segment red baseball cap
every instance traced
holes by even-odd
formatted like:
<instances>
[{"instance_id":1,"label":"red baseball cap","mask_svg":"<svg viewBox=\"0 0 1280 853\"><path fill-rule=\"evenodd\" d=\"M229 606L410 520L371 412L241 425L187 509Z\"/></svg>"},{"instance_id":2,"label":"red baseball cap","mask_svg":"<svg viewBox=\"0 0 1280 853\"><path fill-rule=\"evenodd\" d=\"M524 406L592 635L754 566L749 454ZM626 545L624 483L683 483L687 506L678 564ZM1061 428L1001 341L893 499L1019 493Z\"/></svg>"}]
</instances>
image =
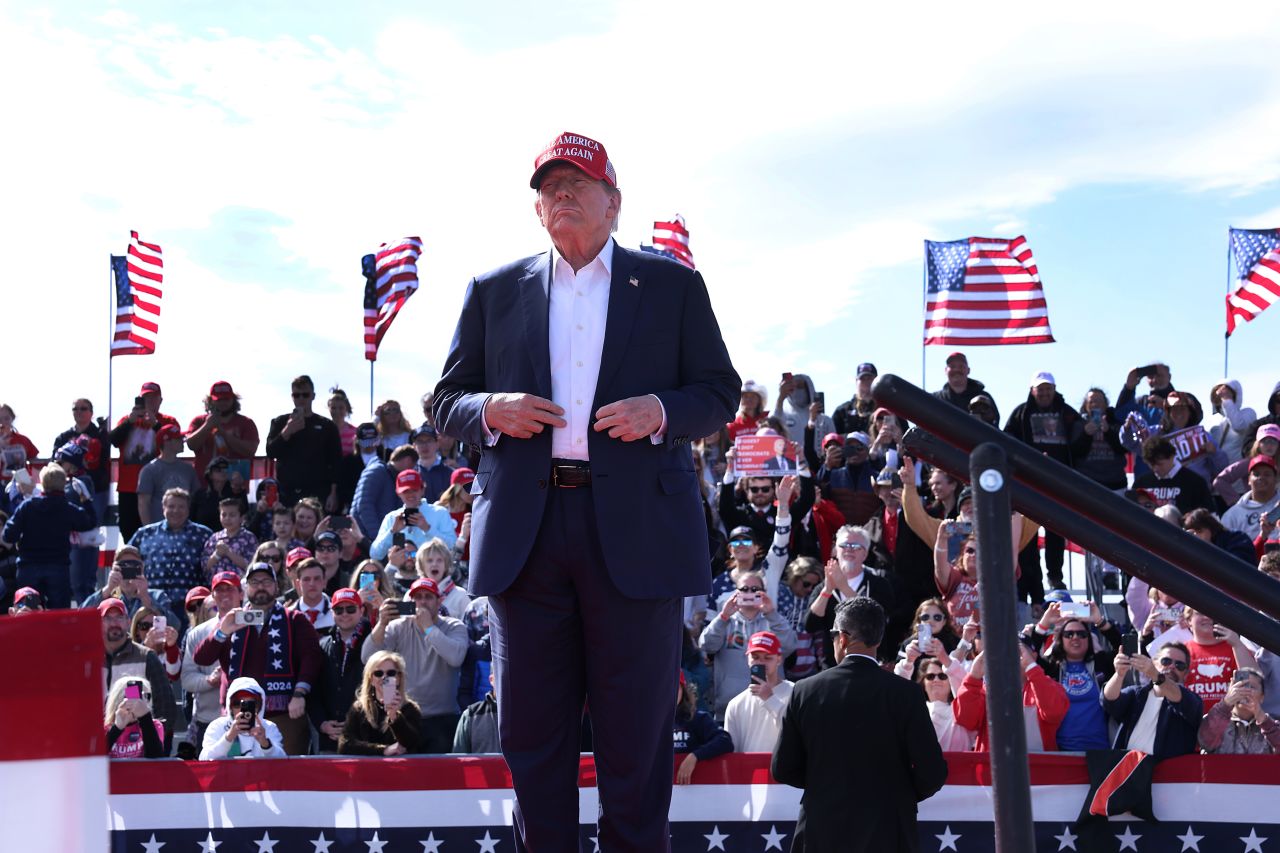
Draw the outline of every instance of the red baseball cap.
<instances>
[{"instance_id":1,"label":"red baseball cap","mask_svg":"<svg viewBox=\"0 0 1280 853\"><path fill-rule=\"evenodd\" d=\"M401 493L412 490L424 490L424 483L421 475L415 468L409 468L399 473L396 478L395 488L397 493Z\"/></svg>"},{"instance_id":2,"label":"red baseball cap","mask_svg":"<svg viewBox=\"0 0 1280 853\"><path fill-rule=\"evenodd\" d=\"M1248 467L1250 473L1253 469L1261 465L1269 466L1274 472L1277 471L1277 460L1274 458L1265 454L1257 454L1250 461Z\"/></svg>"},{"instance_id":3,"label":"red baseball cap","mask_svg":"<svg viewBox=\"0 0 1280 853\"><path fill-rule=\"evenodd\" d=\"M821 445L823 449L827 448L830 444L838 444L843 445L844 441L844 437L838 433L833 432L825 435L822 440Z\"/></svg>"},{"instance_id":4,"label":"red baseball cap","mask_svg":"<svg viewBox=\"0 0 1280 853\"><path fill-rule=\"evenodd\" d=\"M963 352L955 351L948 355L945 361L946 364L950 364L953 360L958 359L967 365L967 358Z\"/></svg>"},{"instance_id":5,"label":"red baseball cap","mask_svg":"<svg viewBox=\"0 0 1280 853\"><path fill-rule=\"evenodd\" d=\"M291 568L303 560L314 557L313 553L309 549L299 546L288 551L285 560L285 568Z\"/></svg>"},{"instance_id":6,"label":"red baseball cap","mask_svg":"<svg viewBox=\"0 0 1280 853\"><path fill-rule=\"evenodd\" d=\"M330 599L331 605L348 604L353 604L361 607L363 603L357 590L348 587L344 587L337 590L332 594Z\"/></svg>"},{"instance_id":7,"label":"red baseball cap","mask_svg":"<svg viewBox=\"0 0 1280 853\"><path fill-rule=\"evenodd\" d=\"M761 631L750 636L748 643L747 652L759 651L764 652L770 655L781 655L781 644L779 639L776 634L768 631Z\"/></svg>"},{"instance_id":8,"label":"red baseball cap","mask_svg":"<svg viewBox=\"0 0 1280 853\"><path fill-rule=\"evenodd\" d=\"M241 579L237 572L233 571L223 571L214 575L212 579L210 589L215 591L219 585L228 584L237 589L242 589L242 584Z\"/></svg>"},{"instance_id":9,"label":"red baseball cap","mask_svg":"<svg viewBox=\"0 0 1280 853\"><path fill-rule=\"evenodd\" d=\"M36 600L35 605L43 609L44 603L44 596L36 589L29 586L25 586L16 591L13 598L13 606L16 608L29 608L30 603L29 599L33 596Z\"/></svg>"},{"instance_id":10,"label":"red baseball cap","mask_svg":"<svg viewBox=\"0 0 1280 853\"><path fill-rule=\"evenodd\" d=\"M409 590L409 596L412 597L414 593L420 590L426 590L438 598L440 597L439 587L434 579L423 577L414 581Z\"/></svg>"},{"instance_id":11,"label":"red baseball cap","mask_svg":"<svg viewBox=\"0 0 1280 853\"><path fill-rule=\"evenodd\" d=\"M162 443L171 439L182 440L183 437L182 432L178 427L172 424L164 424L157 432L157 441Z\"/></svg>"},{"instance_id":12,"label":"red baseball cap","mask_svg":"<svg viewBox=\"0 0 1280 853\"><path fill-rule=\"evenodd\" d=\"M150 381L142 384L139 396L144 396L148 394L162 394L160 384Z\"/></svg>"},{"instance_id":13,"label":"red baseball cap","mask_svg":"<svg viewBox=\"0 0 1280 853\"><path fill-rule=\"evenodd\" d=\"M217 400L234 399L236 395L230 383L223 380L219 380L212 385L209 394L212 399Z\"/></svg>"},{"instance_id":14,"label":"red baseball cap","mask_svg":"<svg viewBox=\"0 0 1280 853\"><path fill-rule=\"evenodd\" d=\"M452 472L450 479L450 485L463 484L469 484L475 480L475 473L472 469L465 467L460 467Z\"/></svg>"},{"instance_id":15,"label":"red baseball cap","mask_svg":"<svg viewBox=\"0 0 1280 853\"><path fill-rule=\"evenodd\" d=\"M554 137L535 159L534 170L530 182L531 189L538 189L541 182L541 174L544 169L558 162L566 163L574 166L596 180L602 180L617 188L616 172L602 144L588 137L566 132Z\"/></svg>"},{"instance_id":16,"label":"red baseball cap","mask_svg":"<svg viewBox=\"0 0 1280 853\"><path fill-rule=\"evenodd\" d=\"M205 599L210 595L210 589L203 586L196 586L189 590L185 597L185 608L188 612L192 611Z\"/></svg>"},{"instance_id":17,"label":"red baseball cap","mask_svg":"<svg viewBox=\"0 0 1280 853\"><path fill-rule=\"evenodd\" d=\"M105 616L110 610L119 610L121 614L127 615L127 608L121 599L112 597L105 599L98 604L98 609L101 616Z\"/></svg>"}]
</instances>

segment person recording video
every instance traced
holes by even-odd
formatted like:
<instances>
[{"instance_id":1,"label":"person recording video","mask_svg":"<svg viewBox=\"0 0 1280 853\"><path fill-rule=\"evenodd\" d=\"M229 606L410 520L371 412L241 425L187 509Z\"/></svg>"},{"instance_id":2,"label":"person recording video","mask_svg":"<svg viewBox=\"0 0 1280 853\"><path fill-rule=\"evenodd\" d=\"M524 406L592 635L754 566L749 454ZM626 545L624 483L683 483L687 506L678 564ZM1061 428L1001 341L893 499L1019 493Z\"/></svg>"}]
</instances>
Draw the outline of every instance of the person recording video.
<instances>
[{"instance_id":1,"label":"person recording video","mask_svg":"<svg viewBox=\"0 0 1280 853\"><path fill-rule=\"evenodd\" d=\"M281 732L278 727L261 713L266 701L266 694L254 678L240 677L232 681L227 691L226 714L211 722L206 730L199 760L213 760L242 757L263 758L286 758Z\"/></svg>"}]
</instances>

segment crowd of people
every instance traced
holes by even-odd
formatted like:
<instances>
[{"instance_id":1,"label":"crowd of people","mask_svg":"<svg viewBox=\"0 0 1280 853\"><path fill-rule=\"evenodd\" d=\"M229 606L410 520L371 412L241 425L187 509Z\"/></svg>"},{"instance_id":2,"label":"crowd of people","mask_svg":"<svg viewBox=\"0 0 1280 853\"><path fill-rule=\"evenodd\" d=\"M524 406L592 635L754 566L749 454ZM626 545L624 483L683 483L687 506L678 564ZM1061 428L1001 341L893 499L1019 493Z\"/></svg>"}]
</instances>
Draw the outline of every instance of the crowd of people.
<instances>
[{"instance_id":1,"label":"crowd of people","mask_svg":"<svg viewBox=\"0 0 1280 853\"><path fill-rule=\"evenodd\" d=\"M418 427L394 399L380 404L371 422L354 424L346 393L332 388L325 416L315 413L313 380L301 375L290 384L291 410L271 419L263 448L273 476L255 476L260 432L228 382L216 382L188 426L164 412L160 385L145 382L131 411L113 425L95 419L91 401L74 401L71 427L55 439L47 458L14 427L14 409L0 404L0 514L0 611L13 615L75 606L98 609L103 629L106 748L113 757L214 759L315 754L387 755L498 751L497 712L490 666L488 601L467 594L471 489L482 451L436 433L426 394ZM768 386L747 380L734 421L693 445L708 536L712 592L685 599L682 663L675 689L677 782L688 782L697 762L728 752L771 752L795 683L837 664L831 636L838 604L864 595L880 603L888 622L877 653L883 667L917 684L944 751L985 750L988 742L971 493L963 483L898 451L907 423L872 400L875 365L862 363L852 397L827 412L825 397L805 374L783 374L772 411ZM1032 751L1137 748L1161 758L1190 752L1267 753L1280 749L1280 664L1275 654L1136 578L1127 579L1121 605L1080 599L1065 588L1063 537L1014 514L1009 529L1018 559L1013 582L1029 620L1022 632L1024 718ZM1130 370L1114 402L1098 387L1069 405L1049 373L1039 371L1003 423L996 402L958 351L946 358L946 383L935 395L1170 521L1170 535L1197 535L1280 580L1280 500L1276 480L1280 433L1280 383L1260 414L1245 406L1239 382L1222 380L1201 399L1173 385L1169 367L1155 363ZM755 434L777 437L796 459L791 474L737 475L735 441ZM119 527L120 544L99 567L110 525Z\"/></svg>"}]
</instances>

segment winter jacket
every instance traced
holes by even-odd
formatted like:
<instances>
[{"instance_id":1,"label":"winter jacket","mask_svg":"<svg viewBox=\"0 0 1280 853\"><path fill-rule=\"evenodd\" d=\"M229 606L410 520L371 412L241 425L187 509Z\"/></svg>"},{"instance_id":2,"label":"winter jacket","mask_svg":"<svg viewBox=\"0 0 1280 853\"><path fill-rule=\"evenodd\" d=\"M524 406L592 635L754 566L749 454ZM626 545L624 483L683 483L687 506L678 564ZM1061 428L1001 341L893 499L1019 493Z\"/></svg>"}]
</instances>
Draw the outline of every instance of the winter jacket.
<instances>
[{"instance_id":1,"label":"winter jacket","mask_svg":"<svg viewBox=\"0 0 1280 853\"><path fill-rule=\"evenodd\" d=\"M1277 382L1269 396L1266 408L1268 413L1253 421L1245 432L1242 441L1242 453L1247 453L1253 446L1256 440L1258 430L1263 426L1269 424L1280 423L1280 382Z\"/></svg>"},{"instance_id":2,"label":"winter jacket","mask_svg":"<svg viewBox=\"0 0 1280 853\"><path fill-rule=\"evenodd\" d=\"M481 700L470 705L463 711L456 729L452 752L462 754L495 754L501 752L498 735L496 698L491 691Z\"/></svg>"},{"instance_id":3,"label":"winter jacket","mask_svg":"<svg viewBox=\"0 0 1280 853\"><path fill-rule=\"evenodd\" d=\"M69 565L70 555L70 535L72 531L88 531L97 527L97 517L92 502L73 503L60 491L26 499L7 522L0 536L4 541L17 546L19 565Z\"/></svg>"},{"instance_id":4,"label":"winter jacket","mask_svg":"<svg viewBox=\"0 0 1280 853\"><path fill-rule=\"evenodd\" d=\"M1259 724L1256 719L1247 721L1233 716L1232 709L1223 702L1218 702L1204 717L1199 727L1198 742L1205 754L1248 754L1252 755L1273 754L1280 751L1280 722L1268 717L1265 724Z\"/></svg>"},{"instance_id":5,"label":"winter jacket","mask_svg":"<svg viewBox=\"0 0 1280 853\"><path fill-rule=\"evenodd\" d=\"M1217 446L1225 453L1229 461L1239 460L1248 449L1244 443L1247 430L1257 418L1255 411L1251 408L1243 407L1243 395L1241 385L1236 379L1223 379L1212 387L1217 387L1224 384L1230 387L1236 396L1234 400L1221 401L1213 406L1213 410L1204 420L1204 425Z\"/></svg>"},{"instance_id":6,"label":"winter jacket","mask_svg":"<svg viewBox=\"0 0 1280 853\"><path fill-rule=\"evenodd\" d=\"M1048 408L1041 409L1035 400L1033 392L1029 392L1026 401L1014 410L1005 425L1004 432L1061 463L1072 466L1074 459L1086 453L1093 438L1084 433L1081 415L1067 404L1061 394L1056 392Z\"/></svg>"},{"instance_id":7,"label":"winter jacket","mask_svg":"<svg viewBox=\"0 0 1280 853\"><path fill-rule=\"evenodd\" d=\"M967 412L969 404L973 399L981 394L987 394L988 398L992 400L992 405L995 421L999 422L999 412L993 397L985 391L985 387L982 382L969 378L966 387L959 393L953 391L948 383L940 390L933 393L934 397L949 403Z\"/></svg>"},{"instance_id":8,"label":"winter jacket","mask_svg":"<svg viewBox=\"0 0 1280 853\"><path fill-rule=\"evenodd\" d=\"M1023 706L1035 708L1042 743L1045 751L1057 751L1056 732L1070 705L1066 691L1038 665L1027 670L1023 684ZM956 724L977 733L974 751L985 752L990 749L986 707L985 685L982 679L967 675L953 702L953 710Z\"/></svg>"},{"instance_id":9,"label":"winter jacket","mask_svg":"<svg viewBox=\"0 0 1280 853\"><path fill-rule=\"evenodd\" d=\"M405 700L395 722L384 728L386 712L375 698L374 703L374 718L370 721L359 704L353 704L348 711L342 733L338 743L339 754L383 756L385 748L398 742L409 755L423 752L422 727L422 713L411 700Z\"/></svg>"},{"instance_id":10,"label":"winter jacket","mask_svg":"<svg viewBox=\"0 0 1280 853\"><path fill-rule=\"evenodd\" d=\"M232 757L267 758L285 758L282 736L277 726L262 714L266 698L265 693L256 680L248 677L241 677L232 681L227 691L225 713L211 722L206 730L199 758L203 760L214 760ZM258 720L269 743L269 747L263 747L259 741L250 735L241 733L233 743L227 740L227 734L235 723L239 711L230 707L232 698L238 693L251 692L258 697ZM230 756L234 744L238 744L238 756Z\"/></svg>"},{"instance_id":11,"label":"winter jacket","mask_svg":"<svg viewBox=\"0 0 1280 853\"><path fill-rule=\"evenodd\" d=\"M369 462L361 473L356 485L351 507L351 513L365 536L372 537L377 533L384 517L389 513L399 508L402 503L395 493L395 483L396 473L392 464L376 458Z\"/></svg>"},{"instance_id":12,"label":"winter jacket","mask_svg":"<svg viewBox=\"0 0 1280 853\"><path fill-rule=\"evenodd\" d=\"M811 378L805 374L794 374L795 387L790 395L782 399L776 413L786 426L788 436L795 440L804 433L809 419L809 406L815 399L815 389ZM814 430L815 436L813 448L816 452L820 452L820 443L823 436L835 431L835 424L832 418L824 413L816 416Z\"/></svg>"}]
</instances>

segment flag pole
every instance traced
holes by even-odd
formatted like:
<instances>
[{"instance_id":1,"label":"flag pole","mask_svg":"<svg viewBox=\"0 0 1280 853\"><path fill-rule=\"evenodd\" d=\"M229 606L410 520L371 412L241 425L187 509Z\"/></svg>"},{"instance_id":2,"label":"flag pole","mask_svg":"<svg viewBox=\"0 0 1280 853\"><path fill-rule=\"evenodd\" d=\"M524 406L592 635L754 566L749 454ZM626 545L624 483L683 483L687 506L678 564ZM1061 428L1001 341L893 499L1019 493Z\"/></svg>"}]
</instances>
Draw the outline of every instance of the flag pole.
<instances>
[{"instance_id":1,"label":"flag pole","mask_svg":"<svg viewBox=\"0 0 1280 853\"><path fill-rule=\"evenodd\" d=\"M924 240L924 259L922 271L922 327L921 362L921 378L920 387L925 387L926 377L926 343L927 337L924 332L927 328L928 275L928 241Z\"/></svg>"},{"instance_id":2,"label":"flag pole","mask_svg":"<svg viewBox=\"0 0 1280 853\"><path fill-rule=\"evenodd\" d=\"M1231 248L1230 227L1229 229L1227 249L1226 273L1226 285L1228 299L1232 291L1231 270L1231 261L1232 255ZM1229 349L1230 333L1228 330L1224 335L1224 364L1223 377L1230 377L1229 366Z\"/></svg>"},{"instance_id":3,"label":"flag pole","mask_svg":"<svg viewBox=\"0 0 1280 853\"><path fill-rule=\"evenodd\" d=\"M108 392L106 409L107 415L107 429L111 430L112 420L113 370L114 362L112 350L113 346L115 321L114 314L114 269L109 256L108 275L109 282L108 291ZM106 449L107 457L106 461L109 466L110 447L108 441Z\"/></svg>"},{"instance_id":4,"label":"flag pole","mask_svg":"<svg viewBox=\"0 0 1280 853\"><path fill-rule=\"evenodd\" d=\"M370 418L373 418L375 406L374 399L374 372L376 361L370 360L370 398Z\"/></svg>"}]
</instances>

